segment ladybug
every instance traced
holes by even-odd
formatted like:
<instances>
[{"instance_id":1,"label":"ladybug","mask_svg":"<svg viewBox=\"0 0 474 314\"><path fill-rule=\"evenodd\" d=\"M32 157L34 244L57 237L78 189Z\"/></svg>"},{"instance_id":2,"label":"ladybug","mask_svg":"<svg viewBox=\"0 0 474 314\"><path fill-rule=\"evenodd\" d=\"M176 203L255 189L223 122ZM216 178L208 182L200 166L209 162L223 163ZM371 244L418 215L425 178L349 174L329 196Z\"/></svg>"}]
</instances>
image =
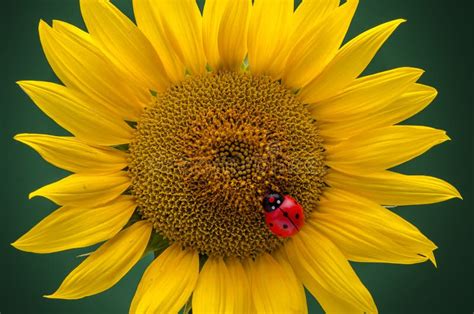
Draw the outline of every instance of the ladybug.
<instances>
[{"instance_id":1,"label":"ladybug","mask_svg":"<svg viewBox=\"0 0 474 314\"><path fill-rule=\"evenodd\" d=\"M304 224L304 213L303 208L295 199L288 195L283 195L275 192L271 192L266 194L263 200L263 206L265 213L265 221L271 232L280 237L291 237L299 231Z\"/></svg>"}]
</instances>

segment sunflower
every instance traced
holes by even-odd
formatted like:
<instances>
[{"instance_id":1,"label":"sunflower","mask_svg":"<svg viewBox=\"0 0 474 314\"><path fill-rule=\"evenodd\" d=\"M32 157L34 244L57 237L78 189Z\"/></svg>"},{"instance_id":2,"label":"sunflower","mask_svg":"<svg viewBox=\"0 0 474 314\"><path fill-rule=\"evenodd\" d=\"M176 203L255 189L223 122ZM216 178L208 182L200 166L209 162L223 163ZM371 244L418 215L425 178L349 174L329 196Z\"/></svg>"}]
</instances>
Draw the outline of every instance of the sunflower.
<instances>
[{"instance_id":1,"label":"sunflower","mask_svg":"<svg viewBox=\"0 0 474 314\"><path fill-rule=\"evenodd\" d=\"M133 0L136 25L107 0L81 0L81 10L88 33L62 21L39 22L40 39L47 60L63 84L24 80L18 83L44 113L73 135L18 134L15 139L33 148L47 161L74 174L33 191L29 197L42 196L61 206L12 244L23 252L48 253L102 244L74 269L48 298L77 299L96 294L113 286L143 257L154 252L155 257L140 280L129 313L169 313L191 308L194 313L307 312L305 288L316 298L326 312L378 312L373 299L351 267L349 261L409 264L435 260L433 252L437 247L414 226L393 213L388 206L434 203L461 196L453 186L435 177L401 174L387 170L411 159L449 139L444 131L422 126L395 125L424 109L437 95L436 89L416 82L424 72L418 68L403 67L359 77L381 46L404 20L396 20L374 27L342 45L359 1L349 0L341 5L338 0L304 1L295 10L293 0L243 0L239 1L207 0L202 15L194 0L167 1ZM279 237L266 225L262 199L271 191L293 197L301 206L306 222L292 237Z\"/></svg>"}]
</instances>

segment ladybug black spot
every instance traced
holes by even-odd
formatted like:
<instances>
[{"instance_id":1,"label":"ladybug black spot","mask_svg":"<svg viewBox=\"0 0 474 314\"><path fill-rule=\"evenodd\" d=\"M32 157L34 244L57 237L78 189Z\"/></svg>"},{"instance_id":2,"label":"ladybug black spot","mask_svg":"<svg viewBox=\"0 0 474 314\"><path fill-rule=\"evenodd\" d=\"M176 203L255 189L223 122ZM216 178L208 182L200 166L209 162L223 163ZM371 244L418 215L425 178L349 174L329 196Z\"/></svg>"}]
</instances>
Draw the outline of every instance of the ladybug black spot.
<instances>
[{"instance_id":1,"label":"ladybug black spot","mask_svg":"<svg viewBox=\"0 0 474 314\"><path fill-rule=\"evenodd\" d=\"M296 220L297 219L299 219L299 214L297 212L295 215Z\"/></svg>"},{"instance_id":2,"label":"ladybug black spot","mask_svg":"<svg viewBox=\"0 0 474 314\"><path fill-rule=\"evenodd\" d=\"M286 217L288 217L288 212L283 212L283 215Z\"/></svg>"},{"instance_id":3,"label":"ladybug black spot","mask_svg":"<svg viewBox=\"0 0 474 314\"><path fill-rule=\"evenodd\" d=\"M272 227L274 226L273 223L270 223L269 226Z\"/></svg>"},{"instance_id":4,"label":"ladybug black spot","mask_svg":"<svg viewBox=\"0 0 474 314\"><path fill-rule=\"evenodd\" d=\"M283 224L283 228L286 229L288 228L288 225L287 224Z\"/></svg>"}]
</instances>

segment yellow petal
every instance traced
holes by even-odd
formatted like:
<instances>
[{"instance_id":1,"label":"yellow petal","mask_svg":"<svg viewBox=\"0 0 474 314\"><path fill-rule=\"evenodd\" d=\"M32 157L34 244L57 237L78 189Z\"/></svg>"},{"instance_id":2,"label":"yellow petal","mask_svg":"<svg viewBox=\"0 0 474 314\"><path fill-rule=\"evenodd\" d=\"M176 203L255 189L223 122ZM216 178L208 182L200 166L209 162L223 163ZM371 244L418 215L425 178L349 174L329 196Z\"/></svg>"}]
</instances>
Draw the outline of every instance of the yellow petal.
<instances>
[{"instance_id":1,"label":"yellow petal","mask_svg":"<svg viewBox=\"0 0 474 314\"><path fill-rule=\"evenodd\" d=\"M251 294L253 297L253 302L257 313L301 313L306 311L307 304L301 302L301 298L295 297L296 293L301 287L297 285L297 281L293 273L287 271L285 267L281 265L270 255L266 253L257 257L255 261L249 260L246 265L250 280L251 288Z\"/></svg>"},{"instance_id":2,"label":"yellow petal","mask_svg":"<svg viewBox=\"0 0 474 314\"><path fill-rule=\"evenodd\" d=\"M130 313L177 313L186 303L194 289L199 275L199 258L198 253L182 249L177 243L168 248L161 254L149 265L140 282L130 307Z\"/></svg>"},{"instance_id":3,"label":"yellow petal","mask_svg":"<svg viewBox=\"0 0 474 314\"><path fill-rule=\"evenodd\" d=\"M248 44L248 56L250 69L253 74L266 74L271 75L275 78L278 78L283 70L284 66L283 58L287 56L287 46L289 37L292 29L291 25L294 1L292 0L281 0L277 1L269 0L255 0L249 25Z\"/></svg>"},{"instance_id":4,"label":"yellow petal","mask_svg":"<svg viewBox=\"0 0 474 314\"><path fill-rule=\"evenodd\" d=\"M233 309L233 313L250 313L252 310L252 298L250 292L250 286L247 273L243 266L239 260L235 258L230 258L225 261L229 275L230 280L226 282L226 290L233 290L233 302L234 300Z\"/></svg>"},{"instance_id":5,"label":"yellow petal","mask_svg":"<svg viewBox=\"0 0 474 314\"><path fill-rule=\"evenodd\" d=\"M338 121L324 122L320 124L320 133L327 141L334 142L341 141L350 137L367 131L371 129L394 125L412 116L421 111L433 101L437 94L437 91L431 87L419 84L412 84L403 94L399 95L396 99L389 103L385 104L378 108L371 107L368 111L358 115L352 115L346 119Z\"/></svg>"},{"instance_id":6,"label":"yellow petal","mask_svg":"<svg viewBox=\"0 0 474 314\"><path fill-rule=\"evenodd\" d=\"M130 86L130 81L127 77L120 75L118 71L106 58L95 45L88 34L66 23L54 21L54 29L49 27L43 20L39 22L39 32L42 46L49 63L60 80L68 87L85 94L90 102L97 108L104 108L116 114L125 119L133 121L137 120L141 113L143 107L137 97L136 92Z\"/></svg>"},{"instance_id":7,"label":"yellow petal","mask_svg":"<svg viewBox=\"0 0 474 314\"><path fill-rule=\"evenodd\" d=\"M423 70L406 67L402 67L357 79L351 84L341 93L336 96L313 105L310 110L318 121L331 121L346 120L352 116L357 115L358 116L369 113L391 102L406 91L412 84L418 80L423 73Z\"/></svg>"},{"instance_id":8,"label":"yellow petal","mask_svg":"<svg viewBox=\"0 0 474 314\"><path fill-rule=\"evenodd\" d=\"M330 313L377 312L376 306L370 294L361 282L342 253L339 250L329 239L313 228L311 225L307 224L297 235L289 239L285 246L286 251L290 262L298 277L306 287L318 300L325 311Z\"/></svg>"},{"instance_id":9,"label":"yellow petal","mask_svg":"<svg viewBox=\"0 0 474 314\"><path fill-rule=\"evenodd\" d=\"M41 110L60 125L82 140L99 145L115 145L128 143L132 136L132 129L119 117L100 108L89 102L78 93L63 86L47 82L31 81L22 81L17 83L30 97Z\"/></svg>"},{"instance_id":10,"label":"yellow petal","mask_svg":"<svg viewBox=\"0 0 474 314\"><path fill-rule=\"evenodd\" d=\"M307 304L305 291L303 285L297 277L290 263L289 263L286 251L282 248L272 253L272 255L277 262L282 266L289 275L289 280L291 280L294 287L298 287L298 289L291 291L292 296L291 297L292 300L299 300L296 302L302 305ZM300 306L301 313L307 313L308 311L307 306Z\"/></svg>"},{"instance_id":11,"label":"yellow petal","mask_svg":"<svg viewBox=\"0 0 474 314\"><path fill-rule=\"evenodd\" d=\"M320 24L321 22L339 6L340 0L306 0L302 1L295 11L293 18L293 31L292 38L291 42L295 43L303 36L308 32L312 31L316 25Z\"/></svg>"},{"instance_id":12,"label":"yellow petal","mask_svg":"<svg viewBox=\"0 0 474 314\"><path fill-rule=\"evenodd\" d=\"M64 299L77 299L96 294L108 289L114 285L139 261L143 254L148 243L152 229L150 222L139 221L121 232L101 246L67 276L57 291L45 297L51 298Z\"/></svg>"},{"instance_id":13,"label":"yellow petal","mask_svg":"<svg viewBox=\"0 0 474 314\"><path fill-rule=\"evenodd\" d=\"M235 1L221 0L207 0L204 4L203 15L202 20L203 42L203 46L206 57L208 63L213 69L217 69L221 67L221 60L219 52L218 41L220 26L221 21L223 21L222 17L225 9L228 4Z\"/></svg>"},{"instance_id":14,"label":"yellow petal","mask_svg":"<svg viewBox=\"0 0 474 314\"><path fill-rule=\"evenodd\" d=\"M205 263L199 275L199 278L195 290L193 294L192 305L193 312L197 314L216 313L234 313L234 287L229 272L225 263L221 257L210 257Z\"/></svg>"},{"instance_id":15,"label":"yellow petal","mask_svg":"<svg viewBox=\"0 0 474 314\"><path fill-rule=\"evenodd\" d=\"M325 68L322 73L302 89L300 94L305 103L315 103L333 96L346 87L363 72L381 46L395 30L404 20L399 19L380 25L365 32L352 40L341 48L334 58Z\"/></svg>"},{"instance_id":16,"label":"yellow petal","mask_svg":"<svg viewBox=\"0 0 474 314\"><path fill-rule=\"evenodd\" d=\"M291 29L288 42L286 46L286 53L287 57L281 61L285 63L293 61L289 57L291 51L296 43L300 42L302 37L309 36L309 33L313 33L335 9L339 8L340 0L326 0L322 1L318 0L305 0L300 3L292 16ZM288 65L286 64L282 77L288 69Z\"/></svg>"},{"instance_id":17,"label":"yellow petal","mask_svg":"<svg viewBox=\"0 0 474 314\"><path fill-rule=\"evenodd\" d=\"M55 211L40 222L24 235L12 244L16 248L24 251L38 253L51 253L76 248L86 247L109 239L119 232L129 220L136 207L135 201L130 196L123 196L112 202L103 206L93 208L75 207L65 206Z\"/></svg>"},{"instance_id":18,"label":"yellow petal","mask_svg":"<svg viewBox=\"0 0 474 314\"><path fill-rule=\"evenodd\" d=\"M251 9L251 0L241 0L239 1L228 1L223 13L221 22L219 27L218 38L218 48L222 63L224 68L233 70L234 69L239 69L247 53L247 41L248 27Z\"/></svg>"},{"instance_id":19,"label":"yellow petal","mask_svg":"<svg viewBox=\"0 0 474 314\"><path fill-rule=\"evenodd\" d=\"M383 170L396 166L414 158L422 154L434 146L450 139L444 131L422 126L399 126L391 126L372 130L350 138L335 146L327 146L327 165L334 169L346 172L355 173L365 173Z\"/></svg>"},{"instance_id":20,"label":"yellow petal","mask_svg":"<svg viewBox=\"0 0 474 314\"><path fill-rule=\"evenodd\" d=\"M409 264L424 262L433 255L432 251L438 248L414 226L389 210L365 198L338 189L330 189L324 194L327 200L321 201L317 211L311 217L308 221L312 226L326 235L343 253L350 260L361 262L381 262L386 263Z\"/></svg>"},{"instance_id":21,"label":"yellow petal","mask_svg":"<svg viewBox=\"0 0 474 314\"><path fill-rule=\"evenodd\" d=\"M73 172L84 173L118 172L127 166L127 154L122 151L108 147L91 146L73 137L54 136L43 134L17 134L14 139L29 146L39 153L46 161L58 167Z\"/></svg>"},{"instance_id":22,"label":"yellow petal","mask_svg":"<svg viewBox=\"0 0 474 314\"><path fill-rule=\"evenodd\" d=\"M53 30L64 35L66 37L74 41L88 50L98 55L101 55L100 49L95 46L90 35L86 32L71 24L61 21L57 20L53 20L52 26ZM46 23L42 25L47 26ZM53 33L57 34L54 31Z\"/></svg>"},{"instance_id":23,"label":"yellow petal","mask_svg":"<svg viewBox=\"0 0 474 314\"><path fill-rule=\"evenodd\" d=\"M332 170L326 175L325 180L331 187L340 188L365 197L379 204L386 205L408 205L429 204L444 201L453 198L461 198L459 192L450 184L440 179L432 177L419 175L405 175L389 171L378 172L365 175L346 174Z\"/></svg>"},{"instance_id":24,"label":"yellow petal","mask_svg":"<svg viewBox=\"0 0 474 314\"><path fill-rule=\"evenodd\" d=\"M29 194L30 199L36 196L46 197L57 204L62 205L66 205L90 207L97 205L104 204L116 198L124 192L130 186L130 180L126 172L118 172L120 173L97 175L73 174L63 179L43 187Z\"/></svg>"},{"instance_id":25,"label":"yellow petal","mask_svg":"<svg viewBox=\"0 0 474 314\"><path fill-rule=\"evenodd\" d=\"M137 86L142 86L144 91L164 91L169 85L169 81L163 66L152 45L141 31L119 10L108 1L104 0L81 0L81 12L88 30L97 45L117 68L134 78Z\"/></svg>"},{"instance_id":26,"label":"yellow petal","mask_svg":"<svg viewBox=\"0 0 474 314\"><path fill-rule=\"evenodd\" d=\"M304 86L317 76L336 54L346 34L358 4L358 0L350 0L327 16L325 20L317 24L294 44L288 59L283 77L286 85L295 88Z\"/></svg>"},{"instance_id":27,"label":"yellow petal","mask_svg":"<svg viewBox=\"0 0 474 314\"><path fill-rule=\"evenodd\" d=\"M161 61L172 83L178 83L184 79L185 72L185 68L184 66L175 53L168 40L160 23L158 10L161 10L160 6L150 0L133 0L133 9L136 21L139 28L147 37L149 39Z\"/></svg>"},{"instance_id":28,"label":"yellow petal","mask_svg":"<svg viewBox=\"0 0 474 314\"><path fill-rule=\"evenodd\" d=\"M205 73L206 69L206 60L204 52L202 36L202 19L199 8L194 0L181 0L179 1L161 1L158 8L153 11L156 13L168 41L189 72L193 74L198 74Z\"/></svg>"},{"instance_id":29,"label":"yellow petal","mask_svg":"<svg viewBox=\"0 0 474 314\"><path fill-rule=\"evenodd\" d=\"M394 224L396 223L396 227L398 230L397 236L401 236L401 233L412 236L413 244L418 243L419 247L422 247L423 255L428 259L436 266L436 260L433 251L438 247L428 239L414 226L383 206L378 208L376 213L381 217ZM369 207L373 208L373 206L378 204L366 198L346 191L346 190L335 188L329 188L324 193L322 200L324 202L347 202L357 204L362 210L366 210L365 207ZM404 244L412 247L408 242ZM315 223L310 221L313 225Z\"/></svg>"}]
</instances>

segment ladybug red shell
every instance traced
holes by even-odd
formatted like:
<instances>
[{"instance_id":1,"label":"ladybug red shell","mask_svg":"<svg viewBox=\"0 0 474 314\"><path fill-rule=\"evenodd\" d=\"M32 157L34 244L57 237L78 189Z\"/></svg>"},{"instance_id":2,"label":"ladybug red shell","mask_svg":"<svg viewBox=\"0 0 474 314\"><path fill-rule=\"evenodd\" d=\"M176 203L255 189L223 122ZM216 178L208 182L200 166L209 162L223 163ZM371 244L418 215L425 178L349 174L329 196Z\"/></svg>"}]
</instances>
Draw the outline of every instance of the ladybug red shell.
<instances>
[{"instance_id":1,"label":"ladybug red shell","mask_svg":"<svg viewBox=\"0 0 474 314\"><path fill-rule=\"evenodd\" d=\"M280 237L291 237L299 231L304 224L304 214L303 207L298 203L291 196L279 194L279 193L272 192L267 194L266 194L263 200L263 207L265 211L265 221L271 232Z\"/></svg>"}]
</instances>

